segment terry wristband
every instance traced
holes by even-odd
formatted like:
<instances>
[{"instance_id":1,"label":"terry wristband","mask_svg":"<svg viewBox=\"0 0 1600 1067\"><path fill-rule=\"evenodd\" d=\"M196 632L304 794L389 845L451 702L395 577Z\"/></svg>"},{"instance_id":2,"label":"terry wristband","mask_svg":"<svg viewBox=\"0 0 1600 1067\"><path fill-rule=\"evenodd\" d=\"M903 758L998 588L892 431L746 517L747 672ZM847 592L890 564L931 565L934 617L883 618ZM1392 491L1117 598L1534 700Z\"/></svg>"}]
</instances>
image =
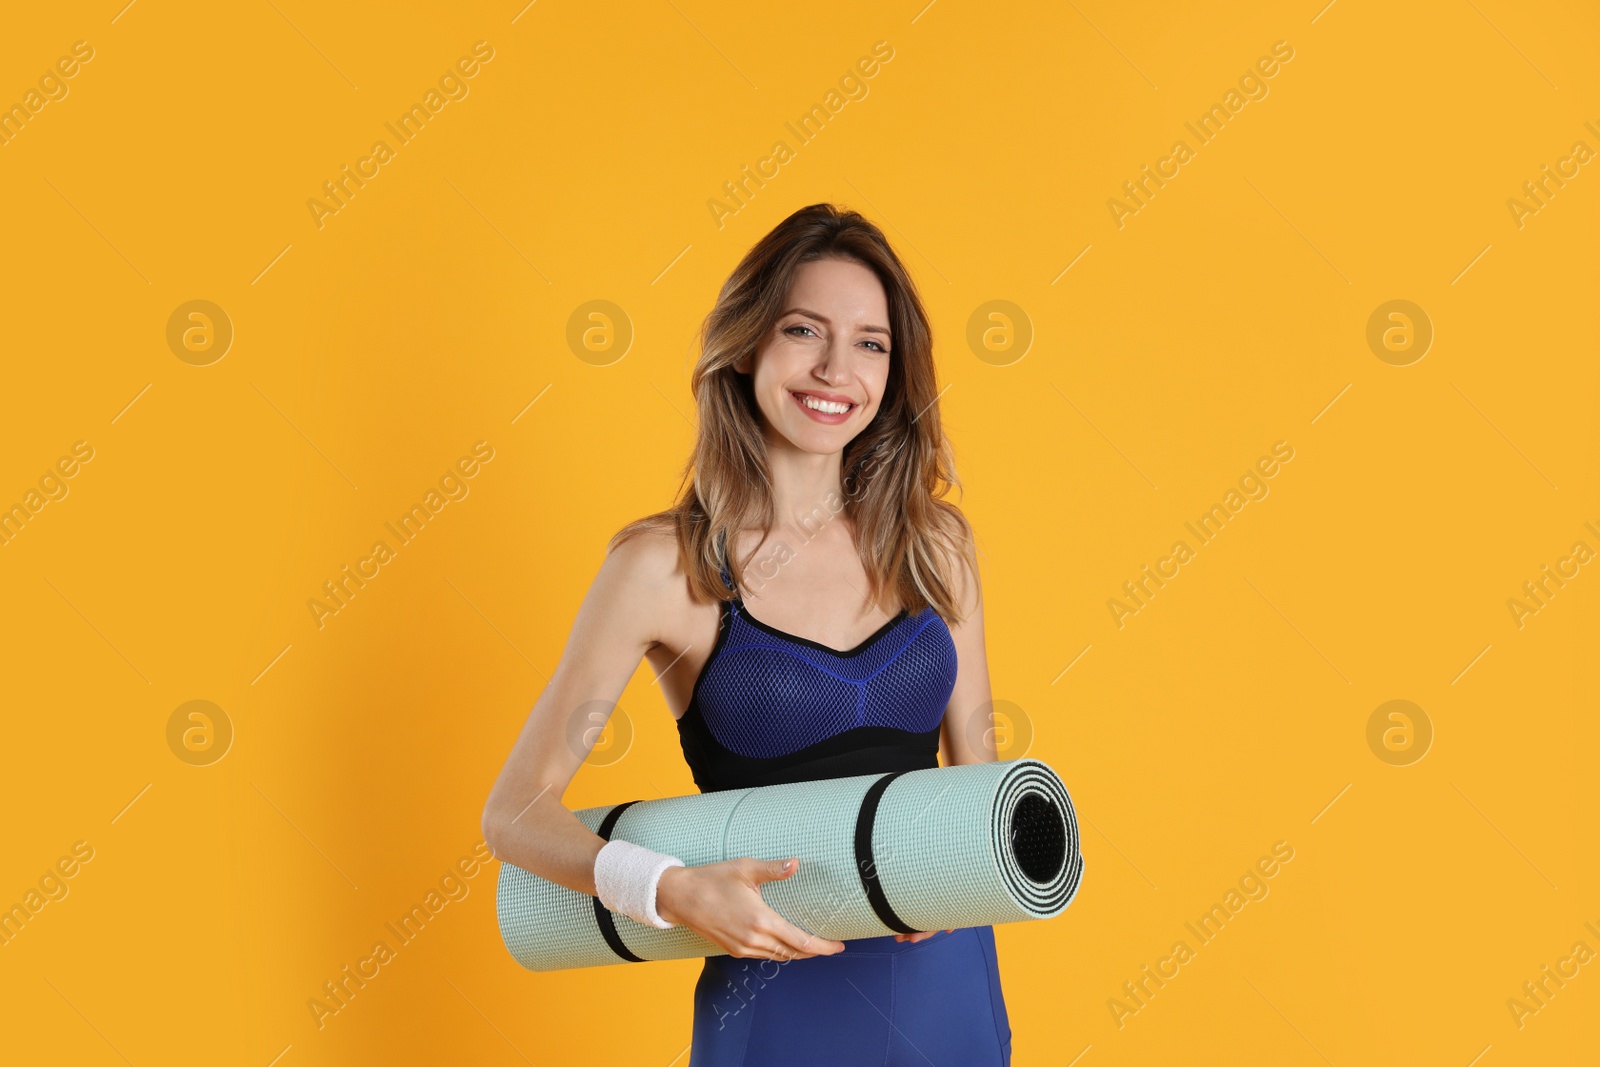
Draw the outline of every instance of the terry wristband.
<instances>
[{"instance_id":1,"label":"terry wristband","mask_svg":"<svg viewBox=\"0 0 1600 1067\"><path fill-rule=\"evenodd\" d=\"M638 922L664 929L678 925L661 918L655 908L657 885L662 874L668 867L685 865L682 860L624 840L609 840L596 856L594 876L598 899L609 910L628 916Z\"/></svg>"}]
</instances>

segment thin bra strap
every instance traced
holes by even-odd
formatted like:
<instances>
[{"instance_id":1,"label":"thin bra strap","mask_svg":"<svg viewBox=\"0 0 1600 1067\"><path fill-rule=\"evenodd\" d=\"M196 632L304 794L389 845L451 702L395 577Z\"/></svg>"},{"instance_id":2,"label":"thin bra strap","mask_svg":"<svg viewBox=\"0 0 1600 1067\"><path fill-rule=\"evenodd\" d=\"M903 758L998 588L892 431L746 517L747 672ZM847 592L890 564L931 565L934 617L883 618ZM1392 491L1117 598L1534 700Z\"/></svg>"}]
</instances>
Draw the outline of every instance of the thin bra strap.
<instances>
[{"instance_id":1,"label":"thin bra strap","mask_svg":"<svg viewBox=\"0 0 1600 1067\"><path fill-rule=\"evenodd\" d=\"M721 566L721 575L725 585L733 594L732 604L742 607L742 600L735 585L725 562ZM727 559L727 538L725 533L718 536L718 546L723 559Z\"/></svg>"},{"instance_id":2,"label":"thin bra strap","mask_svg":"<svg viewBox=\"0 0 1600 1067\"><path fill-rule=\"evenodd\" d=\"M733 602L742 606L742 599L738 594L726 565L721 566L721 573L724 583L730 590L734 592Z\"/></svg>"}]
</instances>

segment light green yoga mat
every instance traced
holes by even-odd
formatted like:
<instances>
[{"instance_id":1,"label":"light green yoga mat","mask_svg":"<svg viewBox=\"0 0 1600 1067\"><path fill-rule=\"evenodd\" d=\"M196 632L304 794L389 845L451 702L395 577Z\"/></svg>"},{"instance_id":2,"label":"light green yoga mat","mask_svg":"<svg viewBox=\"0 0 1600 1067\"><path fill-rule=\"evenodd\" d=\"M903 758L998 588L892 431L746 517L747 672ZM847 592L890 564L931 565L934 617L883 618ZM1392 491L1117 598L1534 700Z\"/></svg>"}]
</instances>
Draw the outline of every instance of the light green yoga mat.
<instances>
[{"instance_id":1,"label":"light green yoga mat","mask_svg":"<svg viewBox=\"0 0 1600 1067\"><path fill-rule=\"evenodd\" d=\"M692 867L740 857L770 860L799 857L796 874L761 886L765 903L794 924L821 937L843 940L1051 918L1061 913L1076 895L1083 868L1076 817L1068 792L1055 771L1038 759L1028 758L697 794L584 809L573 814L604 838L626 840L679 858ZM497 913L503 940L520 965L538 971L723 955L725 950L681 924L662 930L607 910L593 897L559 885L505 862L497 886Z\"/></svg>"}]
</instances>

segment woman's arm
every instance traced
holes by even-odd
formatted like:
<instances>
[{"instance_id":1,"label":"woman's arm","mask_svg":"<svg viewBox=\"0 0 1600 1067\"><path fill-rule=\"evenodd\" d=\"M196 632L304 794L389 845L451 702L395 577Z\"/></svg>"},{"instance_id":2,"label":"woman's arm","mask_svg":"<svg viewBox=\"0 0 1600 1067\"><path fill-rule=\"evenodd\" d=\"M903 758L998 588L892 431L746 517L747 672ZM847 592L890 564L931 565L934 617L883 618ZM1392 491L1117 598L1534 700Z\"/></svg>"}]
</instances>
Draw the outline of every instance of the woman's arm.
<instances>
[{"instance_id":1,"label":"woman's arm","mask_svg":"<svg viewBox=\"0 0 1600 1067\"><path fill-rule=\"evenodd\" d=\"M991 717L992 699L985 645L981 582L963 561L958 569L959 597L964 621L950 627L958 658L958 675L943 720L941 732L941 766L995 761L997 757Z\"/></svg>"},{"instance_id":2,"label":"woman's arm","mask_svg":"<svg viewBox=\"0 0 1600 1067\"><path fill-rule=\"evenodd\" d=\"M594 876L595 859L606 843L563 804L564 793L592 746L598 723L576 720L591 700L611 709L647 651L666 633L684 633L689 623L685 579L677 564L677 545L671 534L642 534L621 544L606 557L578 612L560 662L534 706L486 802L481 823L485 840L496 857L573 890L598 897ZM792 876L799 869L796 856L782 861L739 857L714 864L668 867L657 884L657 915L690 928L734 956L779 959L801 958L844 951L843 942L813 936L773 911L762 898L760 885Z\"/></svg>"},{"instance_id":3,"label":"woman's arm","mask_svg":"<svg viewBox=\"0 0 1600 1067\"><path fill-rule=\"evenodd\" d=\"M549 682L536 701L487 800L482 819L484 838L496 857L576 891L595 896L594 869L596 856L605 842L563 805L563 795L598 735L599 722L579 722L576 718L592 700L607 709L613 707L648 649L659 640L662 616L671 603L670 577L676 569L676 548L671 541L646 534L632 538L607 554L578 611L562 656Z\"/></svg>"}]
</instances>

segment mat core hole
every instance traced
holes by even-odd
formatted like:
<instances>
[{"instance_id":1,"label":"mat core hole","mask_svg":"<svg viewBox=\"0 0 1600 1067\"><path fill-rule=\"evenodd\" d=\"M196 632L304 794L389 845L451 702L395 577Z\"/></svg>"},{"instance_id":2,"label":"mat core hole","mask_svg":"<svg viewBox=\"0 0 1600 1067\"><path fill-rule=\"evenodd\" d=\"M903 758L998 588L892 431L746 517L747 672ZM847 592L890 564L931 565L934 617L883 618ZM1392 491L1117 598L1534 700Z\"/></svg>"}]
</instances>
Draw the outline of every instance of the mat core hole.
<instances>
[{"instance_id":1,"label":"mat core hole","mask_svg":"<svg viewBox=\"0 0 1600 1067\"><path fill-rule=\"evenodd\" d=\"M1048 883L1056 877L1066 862L1066 834L1063 816L1054 803L1040 793L1028 793L1018 801L1011 814L1010 833L1011 846L1018 865L1027 878L1038 884Z\"/></svg>"}]
</instances>

